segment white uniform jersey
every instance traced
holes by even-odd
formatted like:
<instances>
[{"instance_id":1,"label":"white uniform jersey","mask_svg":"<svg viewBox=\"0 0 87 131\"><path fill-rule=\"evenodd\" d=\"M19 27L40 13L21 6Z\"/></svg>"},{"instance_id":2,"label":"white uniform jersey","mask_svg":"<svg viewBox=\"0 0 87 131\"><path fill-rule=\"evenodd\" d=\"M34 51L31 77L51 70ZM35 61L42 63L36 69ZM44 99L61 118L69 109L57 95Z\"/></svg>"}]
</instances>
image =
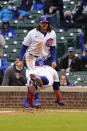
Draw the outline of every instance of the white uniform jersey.
<instances>
[{"instance_id":1,"label":"white uniform jersey","mask_svg":"<svg viewBox=\"0 0 87 131\"><path fill-rule=\"evenodd\" d=\"M36 56L38 56L43 57L44 55L44 57L49 55L50 52L49 49L50 46L56 46L56 34L53 29L51 32L47 32L46 36L44 38L44 34L37 30L38 29L34 29L30 31L24 39L23 43L25 46L29 46L27 54L28 52ZM49 41L49 40L51 40L50 44Z\"/></svg>"},{"instance_id":2,"label":"white uniform jersey","mask_svg":"<svg viewBox=\"0 0 87 131\"><path fill-rule=\"evenodd\" d=\"M49 81L48 87L49 85L53 85L53 82L59 82L59 77L57 72L56 71L56 70L49 66L43 65L45 66L37 66L32 69L34 70L26 70L27 84L29 83L30 78L30 74L35 74L39 76L43 76L47 77L47 78Z\"/></svg>"}]
</instances>

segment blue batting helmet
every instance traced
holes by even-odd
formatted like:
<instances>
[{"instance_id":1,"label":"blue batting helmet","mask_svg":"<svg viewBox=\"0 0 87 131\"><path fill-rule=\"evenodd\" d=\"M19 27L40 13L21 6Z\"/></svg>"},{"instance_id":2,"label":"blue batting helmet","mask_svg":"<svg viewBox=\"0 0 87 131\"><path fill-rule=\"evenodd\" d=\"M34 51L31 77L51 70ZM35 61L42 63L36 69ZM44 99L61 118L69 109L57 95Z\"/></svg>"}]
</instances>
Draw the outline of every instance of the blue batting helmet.
<instances>
[{"instance_id":1,"label":"blue batting helmet","mask_svg":"<svg viewBox=\"0 0 87 131\"><path fill-rule=\"evenodd\" d=\"M43 23L49 23L49 20L48 16L44 15L40 17L40 22Z\"/></svg>"},{"instance_id":2,"label":"blue batting helmet","mask_svg":"<svg viewBox=\"0 0 87 131\"><path fill-rule=\"evenodd\" d=\"M35 66L43 66L44 64L44 58L37 58L35 62Z\"/></svg>"}]
</instances>

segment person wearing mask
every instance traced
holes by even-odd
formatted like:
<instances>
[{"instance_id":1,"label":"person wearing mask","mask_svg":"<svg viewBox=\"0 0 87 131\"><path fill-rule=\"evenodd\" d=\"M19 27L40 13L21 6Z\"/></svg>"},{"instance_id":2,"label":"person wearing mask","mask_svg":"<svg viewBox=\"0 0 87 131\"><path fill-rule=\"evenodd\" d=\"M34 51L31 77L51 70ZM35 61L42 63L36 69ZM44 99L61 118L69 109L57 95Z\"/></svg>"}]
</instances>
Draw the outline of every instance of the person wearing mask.
<instances>
[{"instance_id":1,"label":"person wearing mask","mask_svg":"<svg viewBox=\"0 0 87 131\"><path fill-rule=\"evenodd\" d=\"M45 0L44 5L44 9L43 7L44 14L48 16L49 19L51 24L54 28L58 28L58 26L62 24L64 19L63 6L63 0ZM57 11L59 11L60 18L58 21L57 17L58 13L57 15Z\"/></svg>"},{"instance_id":2,"label":"person wearing mask","mask_svg":"<svg viewBox=\"0 0 87 131\"><path fill-rule=\"evenodd\" d=\"M7 37L12 40L16 37L16 32L10 27L10 23L8 21L4 21L2 24L2 28L1 35L2 33L3 37Z\"/></svg>"},{"instance_id":3,"label":"person wearing mask","mask_svg":"<svg viewBox=\"0 0 87 131\"><path fill-rule=\"evenodd\" d=\"M13 63L15 64L11 66L9 66L4 75L3 81L2 82L2 86L25 86L26 82L27 82L26 79L25 72L26 74L26 68L25 70L23 60L21 66L19 64L19 59L15 59L17 60Z\"/></svg>"},{"instance_id":4,"label":"person wearing mask","mask_svg":"<svg viewBox=\"0 0 87 131\"><path fill-rule=\"evenodd\" d=\"M28 12L22 10L16 9L13 1L9 1L8 3L8 7L2 10L1 15L1 21L5 21L14 20L22 20L26 17L28 16ZM16 13L15 14L15 12L16 12Z\"/></svg>"}]
</instances>

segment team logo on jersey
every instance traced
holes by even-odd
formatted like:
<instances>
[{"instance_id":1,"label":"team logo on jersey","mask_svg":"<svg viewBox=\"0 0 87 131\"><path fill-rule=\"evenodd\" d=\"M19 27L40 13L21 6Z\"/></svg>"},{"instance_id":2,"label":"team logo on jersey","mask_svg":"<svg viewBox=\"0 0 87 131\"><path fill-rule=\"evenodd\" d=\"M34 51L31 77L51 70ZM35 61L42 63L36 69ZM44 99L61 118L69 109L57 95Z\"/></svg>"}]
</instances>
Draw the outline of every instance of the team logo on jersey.
<instances>
[{"instance_id":1,"label":"team logo on jersey","mask_svg":"<svg viewBox=\"0 0 87 131\"><path fill-rule=\"evenodd\" d=\"M46 43L47 46L50 47L52 45L53 39L51 38L49 38Z\"/></svg>"}]
</instances>

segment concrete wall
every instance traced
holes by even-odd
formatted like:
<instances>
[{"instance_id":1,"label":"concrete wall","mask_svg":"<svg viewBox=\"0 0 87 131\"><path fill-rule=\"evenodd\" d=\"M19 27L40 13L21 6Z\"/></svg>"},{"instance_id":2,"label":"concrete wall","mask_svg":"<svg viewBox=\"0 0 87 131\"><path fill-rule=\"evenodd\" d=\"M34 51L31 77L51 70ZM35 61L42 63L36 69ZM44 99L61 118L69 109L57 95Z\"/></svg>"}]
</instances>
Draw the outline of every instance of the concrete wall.
<instances>
[{"instance_id":1,"label":"concrete wall","mask_svg":"<svg viewBox=\"0 0 87 131\"><path fill-rule=\"evenodd\" d=\"M62 87L60 88L62 97L62 101L64 102L65 106L61 107L58 105L54 103L55 96L53 91L52 87L47 87L49 88L45 88L45 89L40 91L39 93L39 97L41 102L42 108L57 108L74 109L86 109L87 107L87 87ZM24 100L27 95L27 88L25 87L10 87L6 86L6 87L1 86L0 89L0 107L15 107L17 108L22 107L21 104L23 100Z\"/></svg>"}]
</instances>

